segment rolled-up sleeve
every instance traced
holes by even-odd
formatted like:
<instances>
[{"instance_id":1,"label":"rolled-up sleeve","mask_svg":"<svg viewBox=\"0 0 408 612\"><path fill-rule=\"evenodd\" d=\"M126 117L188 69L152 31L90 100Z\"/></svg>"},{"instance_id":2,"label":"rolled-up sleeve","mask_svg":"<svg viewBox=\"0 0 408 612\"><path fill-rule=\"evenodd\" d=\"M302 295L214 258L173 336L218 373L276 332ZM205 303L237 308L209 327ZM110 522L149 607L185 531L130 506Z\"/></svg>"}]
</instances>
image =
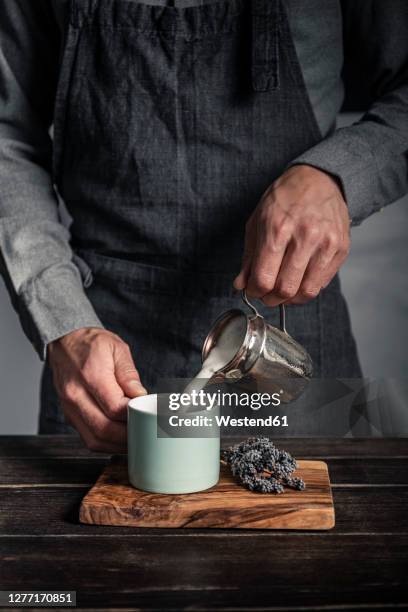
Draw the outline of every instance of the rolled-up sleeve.
<instances>
[{"instance_id":1,"label":"rolled-up sleeve","mask_svg":"<svg viewBox=\"0 0 408 612\"><path fill-rule=\"evenodd\" d=\"M343 0L344 47L345 55L344 78L347 86L360 90L367 103L367 110L357 123L337 130L318 144L295 159L292 164L308 164L336 176L342 185L353 225L357 225L373 213L396 200L408 191L408 2L404 0Z\"/></svg>"},{"instance_id":2,"label":"rolled-up sleeve","mask_svg":"<svg viewBox=\"0 0 408 612\"><path fill-rule=\"evenodd\" d=\"M57 79L60 40L58 28L47 0L2 0L0 9L0 269L26 334L43 360L46 356L46 347L52 341L78 328L102 326L84 290L85 275L80 272L69 244L69 233L61 222L57 197L52 183L51 172L52 143L49 136Z\"/></svg>"}]
</instances>

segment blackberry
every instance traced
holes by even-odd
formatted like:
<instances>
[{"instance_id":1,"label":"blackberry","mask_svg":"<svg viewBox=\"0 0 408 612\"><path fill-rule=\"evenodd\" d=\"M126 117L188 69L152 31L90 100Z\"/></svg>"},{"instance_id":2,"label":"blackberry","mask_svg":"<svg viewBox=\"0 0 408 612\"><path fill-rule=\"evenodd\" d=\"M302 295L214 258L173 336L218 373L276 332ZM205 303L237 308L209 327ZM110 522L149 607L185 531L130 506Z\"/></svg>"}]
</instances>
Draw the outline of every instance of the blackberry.
<instances>
[{"instance_id":1,"label":"blackberry","mask_svg":"<svg viewBox=\"0 0 408 612\"><path fill-rule=\"evenodd\" d=\"M227 449L221 451L221 459L229 465L232 473L242 485L254 492L279 494L284 492L284 486L301 491L305 489L305 483L301 478L293 477L293 473L298 467L295 459L287 452L279 449L266 437L248 438L248 439Z\"/></svg>"}]
</instances>

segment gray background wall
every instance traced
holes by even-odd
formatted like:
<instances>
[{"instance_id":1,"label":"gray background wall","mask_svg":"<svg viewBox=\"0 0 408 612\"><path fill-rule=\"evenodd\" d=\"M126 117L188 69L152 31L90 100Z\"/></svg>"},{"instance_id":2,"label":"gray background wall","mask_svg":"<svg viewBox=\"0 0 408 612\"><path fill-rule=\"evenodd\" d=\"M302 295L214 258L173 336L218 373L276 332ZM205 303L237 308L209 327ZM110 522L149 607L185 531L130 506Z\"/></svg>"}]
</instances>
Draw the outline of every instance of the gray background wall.
<instances>
[{"instance_id":1,"label":"gray background wall","mask_svg":"<svg viewBox=\"0 0 408 612\"><path fill-rule=\"evenodd\" d=\"M394 409L398 423L394 427L405 429L408 417L404 398L406 394L400 392L404 385L403 379L407 377L408 315L408 197L371 217L361 226L352 230L352 248L350 256L341 273L344 292L348 300L354 331L358 343L365 377L387 377L395 380L388 382L390 391L395 394ZM29 342L24 337L16 315L12 309L4 285L0 282L0 391L2 400L0 411L0 434L30 434L36 432L38 409L38 390L41 365Z\"/></svg>"}]
</instances>

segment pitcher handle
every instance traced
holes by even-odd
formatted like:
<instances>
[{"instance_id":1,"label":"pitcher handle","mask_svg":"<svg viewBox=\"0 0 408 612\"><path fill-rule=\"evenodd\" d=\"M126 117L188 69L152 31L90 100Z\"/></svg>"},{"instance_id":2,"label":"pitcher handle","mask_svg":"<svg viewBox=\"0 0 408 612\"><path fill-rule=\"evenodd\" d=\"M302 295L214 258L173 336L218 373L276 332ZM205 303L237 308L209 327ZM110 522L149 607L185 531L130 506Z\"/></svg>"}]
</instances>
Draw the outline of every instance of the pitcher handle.
<instances>
[{"instance_id":1,"label":"pitcher handle","mask_svg":"<svg viewBox=\"0 0 408 612\"><path fill-rule=\"evenodd\" d=\"M244 302L252 311L256 317L260 317L263 318L257 310L255 306L248 300L245 289L243 289L241 293L242 298Z\"/></svg>"},{"instance_id":2,"label":"pitcher handle","mask_svg":"<svg viewBox=\"0 0 408 612\"><path fill-rule=\"evenodd\" d=\"M286 314L284 304L280 304L279 306L280 314L280 330L286 334L288 333L286 329Z\"/></svg>"},{"instance_id":3,"label":"pitcher handle","mask_svg":"<svg viewBox=\"0 0 408 612\"><path fill-rule=\"evenodd\" d=\"M286 316L284 304L279 304L280 316L280 327L281 331L287 334L286 325ZM244 303L251 309L255 316L263 318L259 313L256 308L248 299L245 288L241 293Z\"/></svg>"}]
</instances>

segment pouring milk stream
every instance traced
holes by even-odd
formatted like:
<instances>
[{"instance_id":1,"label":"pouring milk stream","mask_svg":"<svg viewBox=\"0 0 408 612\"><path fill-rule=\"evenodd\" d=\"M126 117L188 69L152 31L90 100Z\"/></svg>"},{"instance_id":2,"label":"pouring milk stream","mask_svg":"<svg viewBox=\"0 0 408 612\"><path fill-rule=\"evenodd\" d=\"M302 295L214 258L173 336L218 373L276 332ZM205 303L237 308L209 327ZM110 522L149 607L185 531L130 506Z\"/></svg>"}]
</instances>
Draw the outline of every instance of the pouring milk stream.
<instances>
[{"instance_id":1,"label":"pouring milk stream","mask_svg":"<svg viewBox=\"0 0 408 612\"><path fill-rule=\"evenodd\" d=\"M216 343L212 348L203 363L202 369L199 372L191 381L184 390L184 393L190 393L193 391L199 391L204 388L210 379L230 362L236 355L245 337L247 327L246 318L243 316L233 318L230 322L221 332L217 339Z\"/></svg>"},{"instance_id":2,"label":"pouring milk stream","mask_svg":"<svg viewBox=\"0 0 408 612\"><path fill-rule=\"evenodd\" d=\"M216 378L218 382L228 381L233 382L245 377L254 384L254 391L260 386L272 393L279 391L282 403L289 403L301 395L312 375L313 365L310 357L306 350L287 333L285 325L285 310L283 305L280 306L280 329L269 324L248 300L244 290L241 298L251 310L250 315L238 309L227 311L217 319L204 342L203 353L203 367L183 391L187 393L198 392Z\"/></svg>"}]
</instances>

